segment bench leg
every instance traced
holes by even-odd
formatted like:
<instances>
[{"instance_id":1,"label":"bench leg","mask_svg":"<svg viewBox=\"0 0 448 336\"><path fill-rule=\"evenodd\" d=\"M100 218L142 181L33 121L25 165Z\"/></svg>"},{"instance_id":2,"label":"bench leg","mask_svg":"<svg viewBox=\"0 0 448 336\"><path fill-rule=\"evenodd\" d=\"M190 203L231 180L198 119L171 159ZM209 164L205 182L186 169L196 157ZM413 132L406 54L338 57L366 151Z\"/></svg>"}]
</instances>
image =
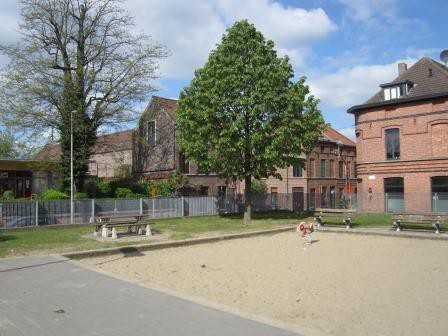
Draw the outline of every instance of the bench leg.
<instances>
[{"instance_id":1,"label":"bench leg","mask_svg":"<svg viewBox=\"0 0 448 336\"><path fill-rule=\"evenodd\" d=\"M321 217L315 217L316 225L318 227L324 226L324 224Z\"/></svg>"},{"instance_id":2,"label":"bench leg","mask_svg":"<svg viewBox=\"0 0 448 336\"><path fill-rule=\"evenodd\" d=\"M107 238L108 236L108 229L104 224L102 227L102 235L100 235L104 238Z\"/></svg>"},{"instance_id":3,"label":"bench leg","mask_svg":"<svg viewBox=\"0 0 448 336\"><path fill-rule=\"evenodd\" d=\"M93 237L97 237L98 236L100 227L99 226L95 226L93 235L95 236Z\"/></svg>"},{"instance_id":4,"label":"bench leg","mask_svg":"<svg viewBox=\"0 0 448 336\"><path fill-rule=\"evenodd\" d=\"M394 221L393 226L394 224L394 227L398 233L399 232L403 230L402 229L401 222L399 221Z\"/></svg>"},{"instance_id":5,"label":"bench leg","mask_svg":"<svg viewBox=\"0 0 448 336\"><path fill-rule=\"evenodd\" d=\"M145 235L148 236L152 236L152 233L151 228L149 224L146 225Z\"/></svg>"},{"instance_id":6,"label":"bench leg","mask_svg":"<svg viewBox=\"0 0 448 336\"><path fill-rule=\"evenodd\" d=\"M143 231L141 225L142 224L138 224L136 227L136 233L139 235L143 235Z\"/></svg>"},{"instance_id":7,"label":"bench leg","mask_svg":"<svg viewBox=\"0 0 448 336\"><path fill-rule=\"evenodd\" d=\"M439 223L437 223L433 224L433 225L435 229L435 233L438 234L440 233L440 227Z\"/></svg>"},{"instance_id":8,"label":"bench leg","mask_svg":"<svg viewBox=\"0 0 448 336\"><path fill-rule=\"evenodd\" d=\"M115 227L113 227L112 230L112 234L111 238L113 239L117 239L117 231Z\"/></svg>"},{"instance_id":9,"label":"bench leg","mask_svg":"<svg viewBox=\"0 0 448 336\"><path fill-rule=\"evenodd\" d=\"M345 220L344 221L346 225L346 229L351 229L352 227L352 225L351 218L348 218Z\"/></svg>"}]
</instances>

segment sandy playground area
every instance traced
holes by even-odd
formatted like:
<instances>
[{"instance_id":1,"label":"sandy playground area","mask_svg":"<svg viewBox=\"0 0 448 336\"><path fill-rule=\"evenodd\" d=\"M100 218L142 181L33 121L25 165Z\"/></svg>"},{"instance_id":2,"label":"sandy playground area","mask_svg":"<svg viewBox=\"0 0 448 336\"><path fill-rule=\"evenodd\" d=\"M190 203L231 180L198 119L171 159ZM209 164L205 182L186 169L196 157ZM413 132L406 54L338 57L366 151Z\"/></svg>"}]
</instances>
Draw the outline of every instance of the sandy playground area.
<instances>
[{"instance_id":1,"label":"sandy playground area","mask_svg":"<svg viewBox=\"0 0 448 336\"><path fill-rule=\"evenodd\" d=\"M301 239L293 232L226 241L209 244L150 251L141 256L125 257L110 256L102 258L85 259L83 262L119 275L134 279L143 284L154 284L167 289L199 297L247 312L291 323L319 333L338 335L448 335L448 241L322 233L314 233L315 242L305 250Z\"/></svg>"}]
</instances>

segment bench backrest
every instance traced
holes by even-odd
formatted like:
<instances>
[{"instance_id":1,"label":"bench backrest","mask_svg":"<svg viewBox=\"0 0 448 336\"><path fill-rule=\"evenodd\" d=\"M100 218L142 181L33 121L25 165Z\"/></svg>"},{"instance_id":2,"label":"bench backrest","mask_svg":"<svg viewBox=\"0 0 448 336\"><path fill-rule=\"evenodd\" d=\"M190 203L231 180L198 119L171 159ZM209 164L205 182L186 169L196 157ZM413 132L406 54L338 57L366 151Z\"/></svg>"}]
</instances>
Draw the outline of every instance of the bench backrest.
<instances>
[{"instance_id":1,"label":"bench backrest","mask_svg":"<svg viewBox=\"0 0 448 336\"><path fill-rule=\"evenodd\" d=\"M427 213L414 214L410 214L408 213L406 214L393 214L392 217L393 220L412 220L431 221L448 221L448 214Z\"/></svg>"},{"instance_id":2,"label":"bench backrest","mask_svg":"<svg viewBox=\"0 0 448 336\"><path fill-rule=\"evenodd\" d=\"M339 215L343 216L348 215L353 215L357 212L356 211L355 209L334 209L320 208L316 208L315 211L315 215L335 215L335 216Z\"/></svg>"}]
</instances>

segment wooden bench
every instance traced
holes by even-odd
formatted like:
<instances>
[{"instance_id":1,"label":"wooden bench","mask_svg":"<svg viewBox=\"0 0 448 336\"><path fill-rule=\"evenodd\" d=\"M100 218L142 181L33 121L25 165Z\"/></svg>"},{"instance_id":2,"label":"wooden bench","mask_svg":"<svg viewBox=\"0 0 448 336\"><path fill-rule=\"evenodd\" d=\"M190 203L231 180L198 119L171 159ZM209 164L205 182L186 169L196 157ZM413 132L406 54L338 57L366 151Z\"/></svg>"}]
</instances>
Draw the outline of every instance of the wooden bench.
<instances>
[{"instance_id":1,"label":"wooden bench","mask_svg":"<svg viewBox=\"0 0 448 336\"><path fill-rule=\"evenodd\" d=\"M441 228L442 224L448 221L448 214L432 213L416 213L412 214L406 213L392 214L393 228L398 232L402 231L404 226L408 225L419 226L425 226L430 225L433 227L436 234L440 233Z\"/></svg>"},{"instance_id":2,"label":"wooden bench","mask_svg":"<svg viewBox=\"0 0 448 336\"><path fill-rule=\"evenodd\" d=\"M314 214L315 219L317 227L324 226L326 218L336 218L343 221L342 222L346 227L348 229L352 228L352 218L355 214L357 210L349 209L336 209L320 208L316 208Z\"/></svg>"},{"instance_id":3,"label":"wooden bench","mask_svg":"<svg viewBox=\"0 0 448 336\"><path fill-rule=\"evenodd\" d=\"M142 224L143 225L142 221L145 216L140 214L134 215L127 215L105 216L95 217L95 223L91 224L95 227L94 232L94 236L98 236L100 228L101 230L101 236L106 239L109 235L109 229L111 229L112 240L117 238L117 228L127 227L127 233L133 233L132 228L135 227L135 234L143 234ZM152 223L146 223L145 234L147 236L152 236L152 233L150 225Z\"/></svg>"}]
</instances>

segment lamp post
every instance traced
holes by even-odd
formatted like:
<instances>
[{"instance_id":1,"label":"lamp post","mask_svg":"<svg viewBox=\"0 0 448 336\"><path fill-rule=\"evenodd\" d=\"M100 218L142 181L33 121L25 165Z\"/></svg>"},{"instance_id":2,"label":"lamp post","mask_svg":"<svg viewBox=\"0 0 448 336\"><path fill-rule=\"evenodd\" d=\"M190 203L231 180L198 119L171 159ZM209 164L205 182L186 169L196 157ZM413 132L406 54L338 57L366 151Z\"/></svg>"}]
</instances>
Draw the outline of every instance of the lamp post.
<instances>
[{"instance_id":1,"label":"lamp post","mask_svg":"<svg viewBox=\"0 0 448 336\"><path fill-rule=\"evenodd\" d=\"M74 190L73 171L73 113L77 111L71 111L70 114L70 224L74 224Z\"/></svg>"}]
</instances>

